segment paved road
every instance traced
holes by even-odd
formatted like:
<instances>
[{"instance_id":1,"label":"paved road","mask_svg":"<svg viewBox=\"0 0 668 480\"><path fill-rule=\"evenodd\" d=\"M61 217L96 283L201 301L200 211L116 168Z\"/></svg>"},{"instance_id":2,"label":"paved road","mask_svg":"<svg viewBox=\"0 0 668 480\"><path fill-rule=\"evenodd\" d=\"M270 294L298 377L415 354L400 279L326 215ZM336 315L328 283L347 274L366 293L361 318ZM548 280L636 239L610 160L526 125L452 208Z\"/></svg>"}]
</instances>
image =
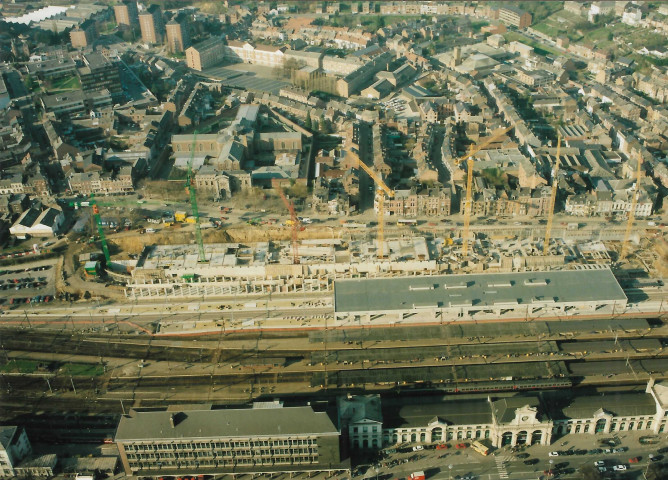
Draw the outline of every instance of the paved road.
<instances>
[{"instance_id":1,"label":"paved road","mask_svg":"<svg viewBox=\"0 0 668 480\"><path fill-rule=\"evenodd\" d=\"M534 445L525 448L524 452L529 454L530 458L539 460L535 465L527 465L507 448L493 449L492 455L484 457L469 449L463 450L426 450L418 453L419 459L393 468L380 467L379 476L391 474L392 478L405 478L413 471L424 470L429 480L448 480L471 475L477 480L534 480L546 477L544 471L563 463L564 469L575 469L573 473L561 474L556 478L565 479L582 478L577 469L584 465L593 465L596 460L604 460L608 468L618 464L626 465L632 478L642 478L642 473L647 467L649 454L657 455L657 449L668 444L668 439L664 436L659 436L660 443L656 445L641 445L638 440L642 436L648 436L648 432L622 432L619 437L620 445L629 450L618 454L595 454L548 457L550 451L562 451L570 449L580 449L589 450L598 447L597 440L604 438L611 438L615 435L597 435L577 434L569 435L553 440L553 444L549 446ZM412 452L403 454L394 454L389 458L402 460L417 455ZM640 463L630 464L628 460L637 456L641 458ZM372 467L370 478L375 478L375 472Z\"/></svg>"}]
</instances>

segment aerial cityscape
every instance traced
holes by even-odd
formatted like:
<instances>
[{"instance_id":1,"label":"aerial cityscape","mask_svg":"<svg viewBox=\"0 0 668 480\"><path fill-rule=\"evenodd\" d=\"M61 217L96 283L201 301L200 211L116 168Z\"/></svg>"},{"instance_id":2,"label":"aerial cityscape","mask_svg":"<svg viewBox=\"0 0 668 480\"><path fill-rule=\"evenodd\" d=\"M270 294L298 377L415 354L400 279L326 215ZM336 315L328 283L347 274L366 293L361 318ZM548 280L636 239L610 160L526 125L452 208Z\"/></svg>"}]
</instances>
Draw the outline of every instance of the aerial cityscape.
<instances>
[{"instance_id":1,"label":"aerial cityscape","mask_svg":"<svg viewBox=\"0 0 668 480\"><path fill-rule=\"evenodd\" d=\"M0 0L0 478L73 480L552 480L668 480L668 217L664 203L668 192L668 3L659 1L494 1Z\"/></svg>"}]
</instances>

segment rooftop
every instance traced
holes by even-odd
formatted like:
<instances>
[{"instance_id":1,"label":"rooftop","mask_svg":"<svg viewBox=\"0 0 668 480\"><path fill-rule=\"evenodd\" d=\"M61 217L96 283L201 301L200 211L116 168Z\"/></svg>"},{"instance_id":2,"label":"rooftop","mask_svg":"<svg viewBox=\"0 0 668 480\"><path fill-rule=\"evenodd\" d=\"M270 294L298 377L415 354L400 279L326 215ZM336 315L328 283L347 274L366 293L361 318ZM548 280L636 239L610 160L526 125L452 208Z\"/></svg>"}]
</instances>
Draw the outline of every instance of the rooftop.
<instances>
[{"instance_id":1,"label":"rooftop","mask_svg":"<svg viewBox=\"0 0 668 480\"><path fill-rule=\"evenodd\" d=\"M326 413L314 412L311 407L291 407L275 409L189 410L179 412L167 411L135 411L121 418L116 435L116 442L164 439L242 437L304 435L338 435L337 430Z\"/></svg>"},{"instance_id":2,"label":"rooftop","mask_svg":"<svg viewBox=\"0 0 668 480\"><path fill-rule=\"evenodd\" d=\"M483 398L476 399L441 401L434 403L415 403L398 407L394 406L383 407L383 414L384 428L398 428L423 427L436 421L453 425L491 424L492 420L491 408L487 400Z\"/></svg>"},{"instance_id":3,"label":"rooftop","mask_svg":"<svg viewBox=\"0 0 668 480\"><path fill-rule=\"evenodd\" d=\"M605 301L615 301L626 302L626 296L612 273L609 269L590 270L479 274L399 278L340 280L335 282L335 312L399 311L424 308L483 307L497 307L554 303ZM379 292L392 292L391 296L379 294Z\"/></svg>"}]
</instances>

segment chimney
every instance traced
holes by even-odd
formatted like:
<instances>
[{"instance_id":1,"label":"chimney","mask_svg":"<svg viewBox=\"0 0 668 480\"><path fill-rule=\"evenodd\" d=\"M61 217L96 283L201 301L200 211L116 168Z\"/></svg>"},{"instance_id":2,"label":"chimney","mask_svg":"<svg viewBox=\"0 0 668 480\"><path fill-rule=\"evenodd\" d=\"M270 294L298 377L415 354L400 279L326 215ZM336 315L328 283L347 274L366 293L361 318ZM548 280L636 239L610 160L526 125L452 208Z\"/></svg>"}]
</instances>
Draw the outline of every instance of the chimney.
<instances>
[{"instance_id":1,"label":"chimney","mask_svg":"<svg viewBox=\"0 0 668 480\"><path fill-rule=\"evenodd\" d=\"M171 414L169 419L170 421L170 425L173 429L175 426L175 415L173 414Z\"/></svg>"}]
</instances>

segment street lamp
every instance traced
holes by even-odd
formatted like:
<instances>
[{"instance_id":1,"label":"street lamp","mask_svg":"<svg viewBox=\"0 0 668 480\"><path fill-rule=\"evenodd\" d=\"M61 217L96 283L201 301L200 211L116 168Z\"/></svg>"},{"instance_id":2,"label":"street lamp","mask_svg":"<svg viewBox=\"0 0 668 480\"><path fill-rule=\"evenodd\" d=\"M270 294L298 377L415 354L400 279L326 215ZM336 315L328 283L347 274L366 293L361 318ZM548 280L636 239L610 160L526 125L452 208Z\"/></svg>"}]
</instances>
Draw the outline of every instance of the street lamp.
<instances>
[{"instance_id":1,"label":"street lamp","mask_svg":"<svg viewBox=\"0 0 668 480\"><path fill-rule=\"evenodd\" d=\"M452 480L452 471L453 465L451 464L448 465L449 473L449 480Z\"/></svg>"},{"instance_id":2,"label":"street lamp","mask_svg":"<svg viewBox=\"0 0 668 480\"><path fill-rule=\"evenodd\" d=\"M376 480L378 480L379 468L380 467L376 466L374 468L376 476Z\"/></svg>"},{"instance_id":3,"label":"street lamp","mask_svg":"<svg viewBox=\"0 0 668 480\"><path fill-rule=\"evenodd\" d=\"M549 460L549 465L548 476L552 476L552 467L554 460L552 459Z\"/></svg>"}]
</instances>

